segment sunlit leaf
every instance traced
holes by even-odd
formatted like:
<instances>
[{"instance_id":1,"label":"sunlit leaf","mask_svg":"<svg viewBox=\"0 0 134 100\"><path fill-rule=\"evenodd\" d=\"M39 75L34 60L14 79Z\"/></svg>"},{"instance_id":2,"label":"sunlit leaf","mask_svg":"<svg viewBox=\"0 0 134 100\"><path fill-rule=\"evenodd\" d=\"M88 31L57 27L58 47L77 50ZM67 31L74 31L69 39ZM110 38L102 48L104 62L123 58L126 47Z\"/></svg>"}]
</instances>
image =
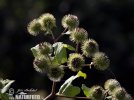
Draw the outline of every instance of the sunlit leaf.
<instances>
[{"instance_id":1,"label":"sunlit leaf","mask_svg":"<svg viewBox=\"0 0 134 100\"><path fill-rule=\"evenodd\" d=\"M85 80L87 76L86 73L81 72L83 71L80 71L76 74L80 77L83 77Z\"/></svg>"},{"instance_id":2,"label":"sunlit leaf","mask_svg":"<svg viewBox=\"0 0 134 100\"><path fill-rule=\"evenodd\" d=\"M90 96L89 90L91 89L89 88L84 84L82 84L82 87L81 87L85 96L88 97Z\"/></svg>"},{"instance_id":3,"label":"sunlit leaf","mask_svg":"<svg viewBox=\"0 0 134 100\"><path fill-rule=\"evenodd\" d=\"M55 42L57 43L53 44L54 50L54 54L55 54L54 58L54 62L59 63L57 64L62 64L66 62L67 62L67 55L66 48L65 48L63 43L61 42Z\"/></svg>"},{"instance_id":4,"label":"sunlit leaf","mask_svg":"<svg viewBox=\"0 0 134 100\"><path fill-rule=\"evenodd\" d=\"M63 86L62 84L59 90L58 94L65 94L63 95L69 94L68 92L70 91L70 93L71 94L66 96L72 96L73 95L74 96L78 94L79 94L80 91L78 89L79 87L73 86L72 83L76 78L81 77L85 77L84 73L85 74L86 73L80 72L79 72L76 74L78 75L72 76L66 80L63 84ZM76 89L74 90L75 91L69 89L73 89L73 87ZM74 92L74 95L72 92L71 92L72 91ZM77 92L75 92L76 91L77 89Z\"/></svg>"},{"instance_id":5,"label":"sunlit leaf","mask_svg":"<svg viewBox=\"0 0 134 100\"><path fill-rule=\"evenodd\" d=\"M75 51L75 48L72 46L68 44L64 44L64 47L72 51Z\"/></svg>"},{"instance_id":6,"label":"sunlit leaf","mask_svg":"<svg viewBox=\"0 0 134 100\"><path fill-rule=\"evenodd\" d=\"M66 90L61 94L68 96L73 97L79 94L80 92L80 88L76 86L70 85L69 85L67 89L66 87Z\"/></svg>"}]
</instances>

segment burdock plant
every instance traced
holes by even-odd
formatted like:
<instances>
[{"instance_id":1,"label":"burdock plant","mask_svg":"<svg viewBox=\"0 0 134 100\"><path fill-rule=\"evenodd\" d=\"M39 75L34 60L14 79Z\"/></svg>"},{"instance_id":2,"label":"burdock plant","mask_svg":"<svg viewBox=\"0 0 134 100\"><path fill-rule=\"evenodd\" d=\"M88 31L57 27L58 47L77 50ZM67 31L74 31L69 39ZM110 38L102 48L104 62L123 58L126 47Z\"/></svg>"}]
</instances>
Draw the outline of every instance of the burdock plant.
<instances>
[{"instance_id":1,"label":"burdock plant","mask_svg":"<svg viewBox=\"0 0 134 100\"><path fill-rule=\"evenodd\" d=\"M83 100L87 100L85 99L92 100L132 100L132 97L127 93L125 89L121 87L120 83L115 79L108 79L105 83L104 87L97 84L96 86L96 84L90 88L89 88L84 84L82 84L82 87L75 86L71 83L77 78L82 77L86 80L86 73L82 72L83 67L88 67L89 69L94 68L94 70L105 71L109 68L110 64L110 62L109 58L106 53L99 51L99 46L97 42L97 41L88 37L88 33L84 28L80 27L79 26L79 20L77 16L71 14L65 15L62 19L61 23L64 29L65 29L57 38L53 33L53 28L58 28L56 25L56 19L52 14L46 13L40 16L40 17L35 19L28 24L28 31L30 35L36 36L44 32L44 36L51 36L53 40L50 44L48 41L42 41L42 43L40 43L31 48L34 57L33 64L35 71L42 73L46 73L45 74L53 83L51 93L43 100L50 100L54 97L62 97L73 98ZM77 73L77 74L67 79L59 89L59 90L56 94L56 83L61 81L63 78L65 73L65 69L69 68L71 72ZM58 42L58 40L64 35L69 35L68 41L69 40L76 44L76 45L75 49L72 45L62 42ZM77 96L80 92L82 90L85 96L81 97ZM89 59L88 58L92 59L88 61L88 63L84 62L88 60ZM67 52L67 49L71 51Z\"/></svg>"}]
</instances>

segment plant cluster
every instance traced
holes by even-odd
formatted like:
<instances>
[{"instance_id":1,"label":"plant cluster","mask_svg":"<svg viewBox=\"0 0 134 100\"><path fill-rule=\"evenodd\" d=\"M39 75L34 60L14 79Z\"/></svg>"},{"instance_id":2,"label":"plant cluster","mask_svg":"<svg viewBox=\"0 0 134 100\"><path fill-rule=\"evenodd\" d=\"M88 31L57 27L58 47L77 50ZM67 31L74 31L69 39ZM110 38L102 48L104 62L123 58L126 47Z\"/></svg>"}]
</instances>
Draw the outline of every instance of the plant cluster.
<instances>
[{"instance_id":1,"label":"plant cluster","mask_svg":"<svg viewBox=\"0 0 134 100\"><path fill-rule=\"evenodd\" d=\"M89 89L86 85L82 84L82 88L83 92L85 95L85 97L77 97L81 90L78 86L74 86L72 83L74 79L81 77L86 78L86 73L82 72L83 67L89 67L89 71L91 67L93 67L97 70L103 71L108 69L110 65L110 61L107 55L99 50L99 46L97 42L93 39L89 38L88 34L89 34L84 28L80 27L79 26L79 20L77 16L69 14L64 16L61 21L61 23L64 29L64 31L56 38L53 33L53 28L57 28L56 23L56 19L52 14L46 13L35 19L28 24L28 31L31 35L36 36L40 34L44 33L45 36L48 35L52 37L54 43L50 43L46 41L44 41L31 48L32 54L33 52L34 58L33 65L36 71L41 73L45 73L51 81L53 81L52 89L51 94L44 99L45 100L50 100L51 97L57 96L82 99L97 100L132 100L132 97L126 92L124 88L121 87L118 81L114 79L110 79L105 82L104 89L103 87L99 85L95 85L90 88ZM69 67L70 71L77 72L77 74L67 79L59 89L59 93L55 93L56 82L60 82L64 76L65 71L64 69ZM67 35L69 36L69 40L76 44L76 45L75 49L72 45L67 44L63 42L58 42L58 41L62 35ZM85 59L88 59L86 58L90 58L93 60L88 62L90 63L85 63ZM67 53L66 49L70 50L71 53Z\"/></svg>"}]
</instances>

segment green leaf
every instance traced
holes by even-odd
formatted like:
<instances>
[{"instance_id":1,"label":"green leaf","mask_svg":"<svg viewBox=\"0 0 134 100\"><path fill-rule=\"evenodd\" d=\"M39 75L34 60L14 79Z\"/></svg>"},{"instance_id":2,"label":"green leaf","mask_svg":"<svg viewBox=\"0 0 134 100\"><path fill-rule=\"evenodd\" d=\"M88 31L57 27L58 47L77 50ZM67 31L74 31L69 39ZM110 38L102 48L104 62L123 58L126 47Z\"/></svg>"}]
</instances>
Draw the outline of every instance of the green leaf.
<instances>
[{"instance_id":1,"label":"green leaf","mask_svg":"<svg viewBox=\"0 0 134 100\"><path fill-rule=\"evenodd\" d=\"M79 94L80 92L80 88L76 86L70 85L69 85L67 89L65 89L67 90L63 92L63 96L64 95L68 96L73 97Z\"/></svg>"},{"instance_id":2,"label":"green leaf","mask_svg":"<svg viewBox=\"0 0 134 100\"><path fill-rule=\"evenodd\" d=\"M61 42L55 42L57 43L53 44L54 50L54 54L55 54L53 63L54 62L60 64L62 64L66 62L67 62L67 55L66 48L65 48L63 43Z\"/></svg>"},{"instance_id":3,"label":"green leaf","mask_svg":"<svg viewBox=\"0 0 134 100\"><path fill-rule=\"evenodd\" d=\"M74 96L78 94L80 93L78 92L80 92L78 88L80 88L72 85L73 80L74 80L79 77L84 77L86 76L82 74L86 74L82 72L78 72L77 75L73 76L72 76L66 80L63 84L63 86L62 84L59 90L58 94L63 94L69 96ZM74 89L74 91L72 90L70 89ZM71 91L70 92L70 93L67 92ZM76 93L76 91L77 91L77 92Z\"/></svg>"},{"instance_id":4,"label":"green leaf","mask_svg":"<svg viewBox=\"0 0 134 100\"><path fill-rule=\"evenodd\" d=\"M83 71L80 71L76 74L80 77L83 77L85 80L87 76L86 73L81 72Z\"/></svg>"},{"instance_id":5,"label":"green leaf","mask_svg":"<svg viewBox=\"0 0 134 100\"><path fill-rule=\"evenodd\" d=\"M9 100L9 98L7 94L5 93L0 93L0 100Z\"/></svg>"},{"instance_id":6,"label":"green leaf","mask_svg":"<svg viewBox=\"0 0 134 100\"><path fill-rule=\"evenodd\" d=\"M11 84L15 82L14 80L10 80L1 90L1 93L4 93L10 88Z\"/></svg>"},{"instance_id":7,"label":"green leaf","mask_svg":"<svg viewBox=\"0 0 134 100\"><path fill-rule=\"evenodd\" d=\"M84 84L82 84L82 87L81 87L85 96L88 97L90 96L90 91L89 93L90 88L89 88Z\"/></svg>"},{"instance_id":8,"label":"green leaf","mask_svg":"<svg viewBox=\"0 0 134 100\"><path fill-rule=\"evenodd\" d=\"M72 51L75 51L75 48L72 46L68 44L64 44L64 47Z\"/></svg>"}]
</instances>

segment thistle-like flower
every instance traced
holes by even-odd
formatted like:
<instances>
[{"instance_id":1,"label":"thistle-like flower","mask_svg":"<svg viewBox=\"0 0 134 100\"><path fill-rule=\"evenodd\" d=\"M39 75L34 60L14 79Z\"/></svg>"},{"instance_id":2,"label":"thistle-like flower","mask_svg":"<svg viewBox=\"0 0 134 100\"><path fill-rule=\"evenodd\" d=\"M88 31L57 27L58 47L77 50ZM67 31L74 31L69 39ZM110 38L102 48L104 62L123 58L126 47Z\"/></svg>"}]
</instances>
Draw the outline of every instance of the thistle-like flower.
<instances>
[{"instance_id":1,"label":"thistle-like flower","mask_svg":"<svg viewBox=\"0 0 134 100\"><path fill-rule=\"evenodd\" d=\"M98 52L99 51L99 47L97 42L95 40L91 39L84 41L81 48L83 53L86 57L90 57L94 55L94 53Z\"/></svg>"},{"instance_id":2,"label":"thistle-like flower","mask_svg":"<svg viewBox=\"0 0 134 100\"><path fill-rule=\"evenodd\" d=\"M56 27L56 21L55 17L51 14L47 13L44 14L39 17L39 20L44 30L50 30L55 27Z\"/></svg>"},{"instance_id":3,"label":"thistle-like flower","mask_svg":"<svg viewBox=\"0 0 134 100\"><path fill-rule=\"evenodd\" d=\"M51 81L55 81L56 82L60 81L63 77L64 76L64 72L63 65L59 66L57 66L51 65L49 68L49 69L47 73L48 76Z\"/></svg>"},{"instance_id":4,"label":"thistle-like flower","mask_svg":"<svg viewBox=\"0 0 134 100\"><path fill-rule=\"evenodd\" d=\"M74 15L68 14L69 15L65 15L62 19L62 26L65 28L69 28L67 29L72 30L79 26L79 22L78 17Z\"/></svg>"},{"instance_id":5,"label":"thistle-like flower","mask_svg":"<svg viewBox=\"0 0 134 100\"><path fill-rule=\"evenodd\" d=\"M68 60L68 64L69 68L73 71L78 71L82 69L82 65L86 62L85 61L82 55L81 54L73 53L74 54L70 54Z\"/></svg>"},{"instance_id":6,"label":"thistle-like flower","mask_svg":"<svg viewBox=\"0 0 134 100\"><path fill-rule=\"evenodd\" d=\"M37 19L35 19L29 23L27 29L30 34L34 36L36 36L42 31L42 27L40 23Z\"/></svg>"},{"instance_id":7,"label":"thistle-like flower","mask_svg":"<svg viewBox=\"0 0 134 100\"><path fill-rule=\"evenodd\" d=\"M120 87L121 87L119 82L117 80L113 79L109 79L105 82L104 87L107 91L108 89L108 93L111 94L115 88Z\"/></svg>"},{"instance_id":8,"label":"thistle-like flower","mask_svg":"<svg viewBox=\"0 0 134 100\"><path fill-rule=\"evenodd\" d=\"M113 93L112 93L116 100L124 100L127 93L124 88L120 87L118 87L114 89Z\"/></svg>"},{"instance_id":9,"label":"thistle-like flower","mask_svg":"<svg viewBox=\"0 0 134 100\"><path fill-rule=\"evenodd\" d=\"M92 86L89 91L90 95L89 98L92 100L104 100L105 94L105 93L104 89L100 86Z\"/></svg>"},{"instance_id":10,"label":"thistle-like flower","mask_svg":"<svg viewBox=\"0 0 134 100\"><path fill-rule=\"evenodd\" d=\"M48 60L42 57L38 58L35 58L33 62L33 66L37 72L44 73L46 73L47 72L49 67Z\"/></svg>"},{"instance_id":11,"label":"thistle-like flower","mask_svg":"<svg viewBox=\"0 0 134 100\"><path fill-rule=\"evenodd\" d=\"M47 55L52 52L52 45L51 44L47 42L45 42L38 44L39 46L39 50L40 54Z\"/></svg>"},{"instance_id":12,"label":"thistle-like flower","mask_svg":"<svg viewBox=\"0 0 134 100\"><path fill-rule=\"evenodd\" d=\"M71 32L70 36L70 40L77 43L81 43L87 39L88 38L88 34L86 30L82 28L77 28Z\"/></svg>"},{"instance_id":13,"label":"thistle-like flower","mask_svg":"<svg viewBox=\"0 0 134 100\"><path fill-rule=\"evenodd\" d=\"M106 55L104 54L106 53L98 52L96 53L95 53L92 60L93 60L94 67L99 70L105 70L109 67L110 63L110 61Z\"/></svg>"}]
</instances>

